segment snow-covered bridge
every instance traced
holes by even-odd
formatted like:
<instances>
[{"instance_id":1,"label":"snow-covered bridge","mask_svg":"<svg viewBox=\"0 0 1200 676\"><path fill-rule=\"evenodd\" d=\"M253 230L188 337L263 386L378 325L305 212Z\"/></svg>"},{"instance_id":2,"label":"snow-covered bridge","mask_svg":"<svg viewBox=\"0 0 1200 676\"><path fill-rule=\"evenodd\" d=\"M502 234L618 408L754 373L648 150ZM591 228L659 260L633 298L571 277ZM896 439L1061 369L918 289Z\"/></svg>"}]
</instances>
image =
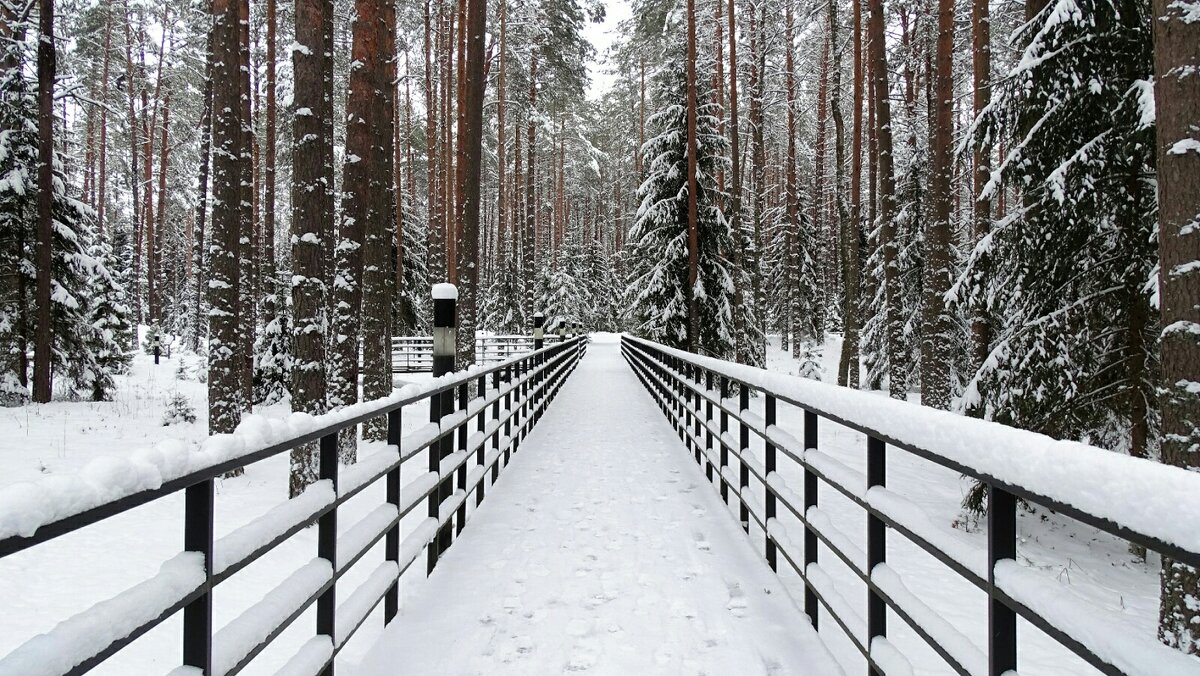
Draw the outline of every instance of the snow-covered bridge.
<instances>
[{"instance_id":1,"label":"snow-covered bridge","mask_svg":"<svg viewBox=\"0 0 1200 676\"><path fill-rule=\"evenodd\" d=\"M102 673L109 658L156 627L173 627L185 667L150 668L146 673L234 673L353 674L639 673L922 674L1080 673L1196 674L1200 661L1164 647L1100 596L1086 594L1030 562L1032 539L1088 537L1125 540L1200 565L1200 520L1183 515L1200 514L1200 475L858 392L696 356L628 337L574 338L497 364L407 387L389 398L322 416L257 422L205 444L201 453L148 453L107 470L0 493L0 556L16 558L140 506L183 495L183 550L150 579L64 621L0 659L0 675ZM324 449L320 480L304 493L217 537L215 478L314 441ZM924 497L933 470L983 480L990 500L982 533L965 534L930 516ZM307 537L317 548L267 584L238 589L253 596L232 613L223 590L272 551ZM346 468L333 461L337 432L375 418L387 419L388 442ZM1037 531L1018 542L1019 499L1038 507L1071 520L1078 528ZM287 658L265 666L259 653L286 642Z\"/></svg>"}]
</instances>

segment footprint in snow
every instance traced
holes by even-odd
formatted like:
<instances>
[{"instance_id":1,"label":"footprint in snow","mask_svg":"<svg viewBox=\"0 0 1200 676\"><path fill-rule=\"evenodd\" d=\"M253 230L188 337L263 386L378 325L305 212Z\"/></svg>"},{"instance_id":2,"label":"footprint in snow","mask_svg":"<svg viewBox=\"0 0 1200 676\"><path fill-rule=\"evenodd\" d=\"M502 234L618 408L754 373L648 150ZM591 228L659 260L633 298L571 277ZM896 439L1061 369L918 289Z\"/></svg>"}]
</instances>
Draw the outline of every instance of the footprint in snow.
<instances>
[{"instance_id":1,"label":"footprint in snow","mask_svg":"<svg viewBox=\"0 0 1200 676\"><path fill-rule=\"evenodd\" d=\"M728 586L730 597L728 608L735 617L744 617L748 606L747 600L745 594L737 583L733 583Z\"/></svg>"},{"instance_id":2,"label":"footprint in snow","mask_svg":"<svg viewBox=\"0 0 1200 676\"><path fill-rule=\"evenodd\" d=\"M693 538L698 549L702 551L708 552L711 550L711 546L702 532L693 532Z\"/></svg>"}]
</instances>

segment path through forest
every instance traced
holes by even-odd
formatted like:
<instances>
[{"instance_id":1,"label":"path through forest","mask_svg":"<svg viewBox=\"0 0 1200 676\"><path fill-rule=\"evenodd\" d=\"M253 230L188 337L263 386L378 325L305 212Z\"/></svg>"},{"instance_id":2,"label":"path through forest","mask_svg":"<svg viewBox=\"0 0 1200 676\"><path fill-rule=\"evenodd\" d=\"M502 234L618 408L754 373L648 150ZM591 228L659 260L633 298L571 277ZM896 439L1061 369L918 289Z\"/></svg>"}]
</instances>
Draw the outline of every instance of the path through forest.
<instances>
[{"instance_id":1,"label":"path through forest","mask_svg":"<svg viewBox=\"0 0 1200 676\"><path fill-rule=\"evenodd\" d=\"M596 342L502 477L432 576L409 594L396 621L388 627L357 673L374 676L408 673L484 674L589 671L597 673L640 673L836 674L841 672L763 560L755 553L623 359L617 342Z\"/></svg>"}]
</instances>

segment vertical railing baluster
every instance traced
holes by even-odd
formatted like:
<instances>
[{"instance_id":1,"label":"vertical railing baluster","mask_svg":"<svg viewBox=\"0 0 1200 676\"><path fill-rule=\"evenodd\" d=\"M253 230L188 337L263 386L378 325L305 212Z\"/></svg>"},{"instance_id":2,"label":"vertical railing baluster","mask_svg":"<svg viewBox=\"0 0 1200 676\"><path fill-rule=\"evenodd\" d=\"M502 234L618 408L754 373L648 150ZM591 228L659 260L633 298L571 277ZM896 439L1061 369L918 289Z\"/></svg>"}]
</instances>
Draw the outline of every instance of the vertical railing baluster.
<instances>
[{"instance_id":1,"label":"vertical railing baluster","mask_svg":"<svg viewBox=\"0 0 1200 676\"><path fill-rule=\"evenodd\" d=\"M728 444L727 435L729 431L729 415L726 409L730 395L730 382L727 376L721 375L720 380L720 390L719 395L722 406L719 415L720 421L719 428L721 433L719 454L720 458L728 458ZM706 476L711 483L713 477L713 466L711 456L706 462ZM727 490L722 486L721 495L722 499L728 502Z\"/></svg>"},{"instance_id":2,"label":"vertical railing baluster","mask_svg":"<svg viewBox=\"0 0 1200 676\"><path fill-rule=\"evenodd\" d=\"M711 399L713 395L713 372L707 369L704 371L705 377L706 400L705 403L705 425L706 439L705 459L711 456L714 449L714 435L711 428L711 423L713 422L714 408ZM696 461L699 466L703 466L700 451L701 450L697 449L696 456Z\"/></svg>"},{"instance_id":3,"label":"vertical railing baluster","mask_svg":"<svg viewBox=\"0 0 1200 676\"><path fill-rule=\"evenodd\" d=\"M764 476L766 480L764 484L765 502L764 520L768 527L765 537L765 553L767 561L773 571L777 571L777 555L776 546L769 531L769 525L772 519L776 519L776 495L770 484L770 477L776 470L776 446L764 438ZM777 401L775 396L769 393L765 393L764 410L764 421L767 431L776 424L777 408Z\"/></svg>"},{"instance_id":4,"label":"vertical railing baluster","mask_svg":"<svg viewBox=\"0 0 1200 676\"><path fill-rule=\"evenodd\" d=\"M206 674L212 674L213 600L211 582L213 574L214 510L214 481L210 479L191 486L185 490L184 549L191 552L198 552L203 555L206 579L203 593L184 608L182 645L183 651L183 665L198 668Z\"/></svg>"},{"instance_id":5,"label":"vertical railing baluster","mask_svg":"<svg viewBox=\"0 0 1200 676\"><path fill-rule=\"evenodd\" d=\"M491 436L493 453L494 451L497 456L492 465L490 474L491 476L490 482L494 485L498 478L499 468L499 453L501 437L501 428L499 424L501 416L500 410L501 399L500 394L502 369L497 369L493 374L493 387L495 400L492 405L492 418L497 423L496 428Z\"/></svg>"},{"instance_id":6,"label":"vertical railing baluster","mask_svg":"<svg viewBox=\"0 0 1200 676\"><path fill-rule=\"evenodd\" d=\"M988 483L988 583L989 605L988 617L989 631L988 650L989 676L997 676L1017 669L1017 644L1016 613L997 598L995 582L995 567L998 562L1016 559L1017 530L1016 526L1017 504L1014 494Z\"/></svg>"},{"instance_id":7,"label":"vertical railing baluster","mask_svg":"<svg viewBox=\"0 0 1200 676\"><path fill-rule=\"evenodd\" d=\"M744 531L749 532L749 523L750 519L747 501L749 497L749 470L745 460L751 455L750 442L750 433L749 426L743 421L740 428L739 444L740 448L739 465L739 519ZM750 389L748 384L742 383L740 389L739 398L740 418L744 418L750 407L749 401ZM721 472L724 477L724 465ZM723 462L727 464L727 457Z\"/></svg>"},{"instance_id":8,"label":"vertical railing baluster","mask_svg":"<svg viewBox=\"0 0 1200 676\"><path fill-rule=\"evenodd\" d=\"M396 466L386 475L386 495L388 503L395 506L398 515L401 503L401 463L397 462ZM387 445L396 447L399 457L402 453L401 445L402 441L401 408L387 413ZM387 531L385 542L385 560L395 562L399 565L400 525L398 520L395 525ZM388 623L398 614L398 580L388 589L385 598L384 623Z\"/></svg>"},{"instance_id":9,"label":"vertical railing baluster","mask_svg":"<svg viewBox=\"0 0 1200 676\"><path fill-rule=\"evenodd\" d=\"M335 626L337 563L337 507L336 502L331 509L319 518L317 535L318 543L318 557L328 561L331 567L333 579L328 589L316 601L316 634L329 636L335 645L338 639ZM337 432L321 437L319 447L319 480L330 481L335 495L337 495L339 462L338 455ZM334 664L332 660L321 673L322 676L334 676Z\"/></svg>"},{"instance_id":10,"label":"vertical railing baluster","mask_svg":"<svg viewBox=\"0 0 1200 676\"><path fill-rule=\"evenodd\" d=\"M703 399L698 391L702 385L702 369L694 364L691 368L691 386L689 390L694 405L691 407L692 425L693 435L692 433L693 445L698 455L700 452L701 422Z\"/></svg>"},{"instance_id":11,"label":"vertical railing baluster","mask_svg":"<svg viewBox=\"0 0 1200 676\"><path fill-rule=\"evenodd\" d=\"M462 457L456 472L456 489L463 492L463 499L456 512L455 536L460 534L465 525L466 515L467 470L468 460L467 450L469 433L467 412L469 405L469 385L465 381L457 387L458 409L462 419L457 430L457 449Z\"/></svg>"},{"instance_id":12,"label":"vertical railing baluster","mask_svg":"<svg viewBox=\"0 0 1200 676\"><path fill-rule=\"evenodd\" d=\"M875 567L886 562L886 527L882 519L868 512L867 521L867 563L866 570L868 581L872 578ZM868 437L867 454L867 489L886 486L886 446L883 441L874 437ZM873 638L886 637L886 605L881 595L869 588L867 615L868 634L867 646L869 651ZM880 671L871 666L867 671L872 676L882 676Z\"/></svg>"},{"instance_id":13,"label":"vertical railing baluster","mask_svg":"<svg viewBox=\"0 0 1200 676\"><path fill-rule=\"evenodd\" d=\"M482 502L485 496L486 458L487 440L485 436L487 408L485 404L486 400L486 391L487 375L481 375L477 382L477 390L480 401L480 409L477 415L477 431L480 435L478 448L476 452L476 458L480 473L476 491L476 507Z\"/></svg>"},{"instance_id":14,"label":"vertical railing baluster","mask_svg":"<svg viewBox=\"0 0 1200 676\"><path fill-rule=\"evenodd\" d=\"M510 462L512 450L515 448L517 441L514 436L513 424L515 420L519 421L518 413L513 406L513 390L512 386L514 366L510 364L504 368L504 378L506 389L504 397L504 404L506 412L505 417L505 436L509 439L505 448L503 461L505 466Z\"/></svg>"},{"instance_id":15,"label":"vertical railing baluster","mask_svg":"<svg viewBox=\"0 0 1200 676\"><path fill-rule=\"evenodd\" d=\"M806 585L804 609L815 629L819 628L819 603L815 592L809 587L807 582L808 568L818 563L818 540L815 530L808 524L809 510L818 506L818 486L817 475L811 469L810 465L806 460L804 470L804 489L805 539L804 548ZM804 447L805 451L818 449L818 417L816 413L806 410L804 414Z\"/></svg>"}]
</instances>

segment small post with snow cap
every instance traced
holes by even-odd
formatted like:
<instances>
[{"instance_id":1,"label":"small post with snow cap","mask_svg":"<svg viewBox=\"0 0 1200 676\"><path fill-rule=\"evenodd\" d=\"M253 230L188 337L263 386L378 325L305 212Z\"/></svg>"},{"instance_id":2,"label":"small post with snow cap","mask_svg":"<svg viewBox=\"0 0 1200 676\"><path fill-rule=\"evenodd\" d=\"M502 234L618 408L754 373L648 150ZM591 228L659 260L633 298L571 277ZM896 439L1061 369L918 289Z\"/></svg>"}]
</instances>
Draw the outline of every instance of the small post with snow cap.
<instances>
[{"instance_id":1,"label":"small post with snow cap","mask_svg":"<svg viewBox=\"0 0 1200 676\"><path fill-rule=\"evenodd\" d=\"M534 328L533 336L534 338L534 351L539 350L543 348L544 344L544 327L545 317L543 313L538 312L533 316Z\"/></svg>"},{"instance_id":2,"label":"small post with snow cap","mask_svg":"<svg viewBox=\"0 0 1200 676\"><path fill-rule=\"evenodd\" d=\"M443 283L432 286L432 296L434 305L432 374L435 378L454 372L455 366L457 288L453 284ZM451 389L430 397L430 423L440 423L444 416L453 414L455 390ZM454 534L450 524L440 528L433 542L429 545L427 555L427 571L432 572L441 553L449 548ZM446 434L429 451L429 471L440 474L442 460L453 453L454 436ZM440 520L440 505L453 494L453 480L449 477L439 483L438 489L432 492L428 500L428 516Z\"/></svg>"}]
</instances>

